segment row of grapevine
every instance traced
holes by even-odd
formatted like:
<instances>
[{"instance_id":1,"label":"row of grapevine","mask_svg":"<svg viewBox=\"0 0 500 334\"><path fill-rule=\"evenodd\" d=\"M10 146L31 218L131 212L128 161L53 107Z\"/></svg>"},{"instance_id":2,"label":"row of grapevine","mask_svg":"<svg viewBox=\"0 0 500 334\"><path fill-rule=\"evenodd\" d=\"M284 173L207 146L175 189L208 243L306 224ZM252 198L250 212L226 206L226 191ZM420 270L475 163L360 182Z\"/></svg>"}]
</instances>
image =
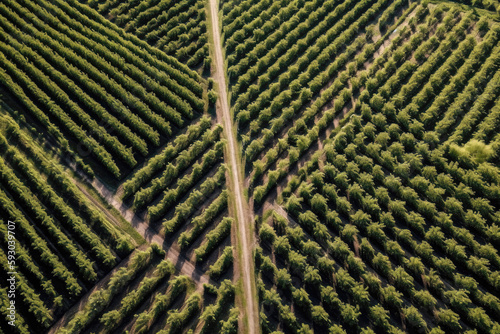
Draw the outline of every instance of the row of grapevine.
<instances>
[{"instance_id":1,"label":"row of grapevine","mask_svg":"<svg viewBox=\"0 0 500 334\"><path fill-rule=\"evenodd\" d=\"M483 9L498 13L500 11L500 7L499 4L494 2L495 1L481 0L473 0L475 1L467 0L459 0L455 2L457 2L465 5Z\"/></svg>"},{"instance_id":2,"label":"row of grapevine","mask_svg":"<svg viewBox=\"0 0 500 334\"><path fill-rule=\"evenodd\" d=\"M177 202L194 186L205 177L206 177L208 172L214 167L217 162L221 160L224 142L219 142L214 148L203 155L201 162L195 163L192 167L191 173L186 174L182 177L178 178L174 186L166 188L160 198L157 204L148 207L148 214L151 220L156 220L164 216L167 212ZM220 182L217 178L216 184L220 184ZM225 167L221 166L222 173Z\"/></svg>"},{"instance_id":3,"label":"row of grapevine","mask_svg":"<svg viewBox=\"0 0 500 334\"><path fill-rule=\"evenodd\" d=\"M215 267L213 277L224 279L231 276L232 252L223 249L230 243L229 236L232 225L232 218L228 217L228 192L225 188L227 170L222 161L226 141L221 138L222 130L221 125L213 125L209 117L204 116L196 123L190 125L184 133L180 134L163 148L157 155L148 160L123 183L117 193L126 203L130 203L134 211L148 220L150 227L165 237L171 247L179 247L182 256L194 263L201 272L210 273L211 266Z\"/></svg>"},{"instance_id":4,"label":"row of grapevine","mask_svg":"<svg viewBox=\"0 0 500 334\"><path fill-rule=\"evenodd\" d=\"M260 163L263 166L269 166L279 158L279 156L286 152L286 147L290 153L289 158L275 163L279 167L269 172L269 176L273 175L269 182L264 181L263 185L258 187L258 201L262 198L272 186L286 175L287 166L296 162L299 156L315 143L321 132L332 122L334 115L344 108L347 103L349 103L350 89L344 88L341 92L340 96L335 102L334 108L325 112L320 120L316 124L303 135L297 135L295 140L297 148L290 147L282 140L275 152L280 153L272 156L273 160L264 162L267 157L263 158ZM411 53L406 53L406 63L399 68L396 75L392 77L383 87L384 94L391 87L397 85L400 81L404 80L417 68L410 60ZM399 47L399 49L403 49L410 45L412 49L419 46L415 53L420 52L423 48L429 51L436 50L438 45L435 38L430 38L427 43L419 45L415 43L420 38L412 39L408 43ZM378 80L364 76L361 78L367 84L367 90L358 95L361 102L369 98L369 92L376 87ZM451 35L442 34L437 37L443 39L443 38L454 39L456 34L461 37L461 33L467 26L469 20L463 20L461 24L456 26ZM327 100L319 97L312 106L315 108L309 108L303 116L311 122L310 114L314 115L317 109L321 108ZM440 25L446 29L451 29L456 21L456 12L452 12L442 19L444 22ZM386 68L378 71L390 78L390 73L395 71L394 63L386 63ZM296 132L292 130L298 127L304 131L306 122L295 122L294 126L285 135L285 139ZM331 85L328 90L339 91L346 84L341 81ZM396 50L392 56L395 59L401 60L401 54ZM383 97L380 95L374 95L374 102L378 103ZM355 104L357 111L360 108L361 104ZM440 54L442 47L434 54ZM263 146L262 141L254 141L259 144ZM441 11L436 11L436 15L440 15ZM436 61L440 58L434 57L433 61ZM436 31L443 30L438 27ZM432 16L428 19L433 20ZM344 75L347 75L347 69ZM390 72L386 71L390 68Z\"/></svg>"},{"instance_id":5,"label":"row of grapevine","mask_svg":"<svg viewBox=\"0 0 500 334\"><path fill-rule=\"evenodd\" d=\"M157 253L162 251L157 248L151 247L144 251L137 251L131 255L127 266L119 268L109 279L106 286L92 293L88 299L84 307L67 322L58 332L65 333L77 333L81 332L109 305L113 298L150 264Z\"/></svg>"},{"instance_id":6,"label":"row of grapevine","mask_svg":"<svg viewBox=\"0 0 500 334\"><path fill-rule=\"evenodd\" d=\"M102 287L93 290L85 304L70 318L62 321L52 329L62 333L96 332L103 333L125 332L144 333L148 332L169 333L176 333L195 328L201 323L202 332L210 332L214 325L211 319L215 319L215 327L228 321L235 329L226 333L236 333L237 321L229 316L226 310L234 304L234 287L228 280L224 281L217 287L208 283L203 289L189 277L184 275L177 275L173 264L165 258L165 253L155 243L145 250L136 250L127 261L126 265L115 270L110 277L106 279Z\"/></svg>"},{"instance_id":7,"label":"row of grapevine","mask_svg":"<svg viewBox=\"0 0 500 334\"><path fill-rule=\"evenodd\" d=\"M498 99L498 28L495 24L485 30L472 15L463 14L454 8L441 5L431 9L419 5L409 25L360 74L359 67L345 67L349 79L339 83L333 106L337 113L347 106L349 117L320 144L318 152L304 157L297 173L278 185L278 202L283 204L285 210L272 203L276 211L264 212L263 218L256 218L260 245L255 255L263 332L309 333L327 330L332 333L415 332L445 333L454 331L494 332L499 330L500 303L499 296L500 258L496 249L499 241L498 166L495 162L498 137L492 133L499 116L495 112ZM299 159L296 150L302 153L318 140L318 131L308 127L319 123L317 117L313 123L303 122L297 140L298 147L290 146L290 128L282 141L255 162L250 184L263 179L253 192L254 203L261 203L269 192L289 173L290 165ZM352 87L352 94L341 95L348 85ZM477 131L474 124L484 124Z\"/></svg>"},{"instance_id":8,"label":"row of grapevine","mask_svg":"<svg viewBox=\"0 0 500 334\"><path fill-rule=\"evenodd\" d=\"M191 68L198 68L201 63L209 67L205 1L185 0L176 3L167 0L139 2L135 1L121 2L110 0L101 3L89 0L86 4L93 8L126 31L135 35L149 44L154 46L177 59Z\"/></svg>"},{"instance_id":9,"label":"row of grapevine","mask_svg":"<svg viewBox=\"0 0 500 334\"><path fill-rule=\"evenodd\" d=\"M225 165L222 165L213 177L207 178L200 186L201 191L195 191L191 192L184 202L177 205L173 214L172 218L164 221L163 223L166 233L172 233L180 228L180 226L184 224L187 219L197 208L197 204L216 190L225 184L225 176L226 170Z\"/></svg>"},{"instance_id":10,"label":"row of grapevine","mask_svg":"<svg viewBox=\"0 0 500 334\"><path fill-rule=\"evenodd\" d=\"M229 280L223 280L217 289L213 286L205 285L204 289L207 294L216 294L216 299L213 304L206 306L200 317L204 322L204 325L200 333L211 333L218 332L230 334L234 334L238 333L238 323L239 311L237 307L234 307L235 287ZM227 316L227 320L223 320L226 318Z\"/></svg>"},{"instance_id":11,"label":"row of grapevine","mask_svg":"<svg viewBox=\"0 0 500 334\"><path fill-rule=\"evenodd\" d=\"M172 306L176 298L177 298L188 290L191 286L189 278L185 276L179 276L169 282L169 286L164 294L157 294L154 299L151 306L146 310L138 315L136 323L132 327L134 332L141 333L147 332L155 321Z\"/></svg>"},{"instance_id":12,"label":"row of grapevine","mask_svg":"<svg viewBox=\"0 0 500 334\"><path fill-rule=\"evenodd\" d=\"M0 224L0 231L3 236L1 243L4 250L10 249L8 242L8 231L12 229L11 224L15 224L16 253L15 270L8 268L7 253L2 251L4 269L2 290L7 287L7 272L16 271L16 289L19 296L17 308L16 331L22 333L37 333L48 329L50 325L115 264L119 258L116 254L126 255L132 246L131 242L117 227L112 225L76 187L63 170L32 138L26 131L21 129L2 109L0 139L0 146L4 154L0 160L0 209L4 218ZM2 329L10 332L8 328L2 322Z\"/></svg>"},{"instance_id":13,"label":"row of grapevine","mask_svg":"<svg viewBox=\"0 0 500 334\"><path fill-rule=\"evenodd\" d=\"M151 180L151 179L162 167L190 145L193 141L195 139L202 135L210 126L211 122L208 117L204 116L196 123L189 126L184 134L179 134L172 143L168 145L159 153L152 158L139 170L133 174L131 178L126 181L122 184L123 192L123 198L126 198L138 191L143 184Z\"/></svg>"},{"instance_id":14,"label":"row of grapevine","mask_svg":"<svg viewBox=\"0 0 500 334\"><path fill-rule=\"evenodd\" d=\"M175 164L170 163L166 165L161 177L151 181L151 185L145 187L138 191L134 196L134 205L139 208L151 202L154 197L155 197L180 175L184 171L198 159L200 155L210 154L208 153L203 154L208 147L212 145L214 141L217 141L221 132L222 127L218 127L213 130L208 129L200 138L200 139L192 143L189 148L179 152L174 162ZM180 146L177 144L176 148ZM145 169L143 168L139 173Z\"/></svg>"},{"instance_id":15,"label":"row of grapevine","mask_svg":"<svg viewBox=\"0 0 500 334\"><path fill-rule=\"evenodd\" d=\"M301 94L298 100L291 103L277 119L270 121L271 129L262 130L261 138L254 139L246 149L247 159L252 160L269 144L276 146L266 152L266 156L254 162L255 173L252 178L252 183L263 174L264 170L274 164L279 167L268 173L272 181L262 185L256 198L258 203L263 194L285 175L288 167L296 162L299 158L311 145L315 143L322 132L326 131L336 116L352 102L352 95L358 91L362 82L366 79L366 73L355 68L364 68L364 64L373 54L383 40L379 40L370 44L363 43L364 37L360 35L353 44L351 50L346 52L332 63L328 67L319 77L320 83L309 86L317 92L323 91L319 97L296 119L292 126L287 125L303 107L304 103L308 104L311 94ZM364 45L364 48L350 64L348 64L348 54L356 52L356 48ZM339 74L327 89L321 89L322 85L327 83L330 76L336 72ZM321 116L321 112L332 99L333 109L328 109ZM277 161L286 151L290 152L288 159ZM347 87L349 80L352 85L352 90ZM338 72L345 66L345 70Z\"/></svg>"},{"instance_id":16,"label":"row of grapevine","mask_svg":"<svg viewBox=\"0 0 500 334\"><path fill-rule=\"evenodd\" d=\"M148 154L150 145L159 146L161 140L177 132L204 110L203 89L197 75L174 60L155 51L145 52L152 48L141 49L133 42L120 35L102 20L96 20L94 11L78 3L79 12L63 1L52 2L8 1L0 5L2 45L0 56L2 64L0 68L1 81L10 97L21 104L29 119L40 124L40 130L46 130L57 139L61 149L79 151L81 157L90 156L116 178L137 164L139 155L144 156ZM93 29L89 29L85 24L90 24Z\"/></svg>"}]
</instances>

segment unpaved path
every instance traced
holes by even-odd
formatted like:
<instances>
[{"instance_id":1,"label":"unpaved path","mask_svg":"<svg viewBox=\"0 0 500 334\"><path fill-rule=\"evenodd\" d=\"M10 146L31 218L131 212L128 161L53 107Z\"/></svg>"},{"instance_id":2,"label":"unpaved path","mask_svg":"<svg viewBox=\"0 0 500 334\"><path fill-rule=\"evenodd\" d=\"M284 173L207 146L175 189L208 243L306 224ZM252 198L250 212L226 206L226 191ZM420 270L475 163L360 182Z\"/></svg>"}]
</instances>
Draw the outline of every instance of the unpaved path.
<instances>
[{"instance_id":1,"label":"unpaved path","mask_svg":"<svg viewBox=\"0 0 500 334\"><path fill-rule=\"evenodd\" d=\"M257 309L257 304L254 299L256 295L254 282L252 280L254 271L253 266L252 237L249 217L245 209L243 194L243 178L238 168L241 164L238 160L236 139L228 103L226 82L224 72L224 64L219 27L218 4L217 0L210 0L209 2L211 17L212 30L214 41L215 70L214 77L218 84L218 116L222 121L228 145L226 161L231 166L230 181L234 195L236 207L238 237L236 238L240 245L236 245L235 249L240 250L239 261L235 261L235 265L240 265L239 269L243 285L243 294L245 307L242 311L248 322L243 324L244 332L252 334L259 332L258 327L259 321Z\"/></svg>"},{"instance_id":2,"label":"unpaved path","mask_svg":"<svg viewBox=\"0 0 500 334\"><path fill-rule=\"evenodd\" d=\"M116 198L114 194L101 182L95 178L90 183L97 192L111 205L120 212L120 213L149 244L156 243L166 252L166 256L175 266L179 272L192 278L197 286L197 289L201 289L204 283L211 283L209 277L205 275L197 268L187 258L172 247L166 247L164 238L160 235L143 220L139 217L120 200ZM120 224L118 220L98 201L77 181L72 178L73 182L82 192L86 196L112 221L116 224Z\"/></svg>"}]
</instances>

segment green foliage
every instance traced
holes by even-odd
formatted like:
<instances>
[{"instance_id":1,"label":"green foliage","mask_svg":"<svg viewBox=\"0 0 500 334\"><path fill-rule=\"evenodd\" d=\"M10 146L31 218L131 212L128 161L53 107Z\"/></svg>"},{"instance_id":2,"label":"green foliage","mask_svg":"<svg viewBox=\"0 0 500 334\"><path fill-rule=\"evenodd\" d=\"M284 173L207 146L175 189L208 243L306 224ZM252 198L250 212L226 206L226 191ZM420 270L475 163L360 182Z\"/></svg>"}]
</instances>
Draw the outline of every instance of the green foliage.
<instances>
[{"instance_id":1,"label":"green foliage","mask_svg":"<svg viewBox=\"0 0 500 334\"><path fill-rule=\"evenodd\" d=\"M77 333L84 329L89 323L93 321L96 316L110 304L114 296L118 293L130 282L134 279L136 275L148 265L152 259L152 247L145 251L136 251L131 257L127 267L120 267L109 280L106 286L93 292L90 296L84 308L79 311L60 331L62 333ZM166 263L167 270L159 270L159 273L165 273L172 272L171 264ZM109 320L114 315L109 315L102 320L109 325Z\"/></svg>"},{"instance_id":2,"label":"green foliage","mask_svg":"<svg viewBox=\"0 0 500 334\"><path fill-rule=\"evenodd\" d=\"M175 269L172 263L167 260L163 260L155 269L155 270L151 276L142 280L138 288L125 296L125 297L121 299L121 307L117 310L113 310L103 314L100 319L101 322L107 330L111 331L119 325L121 321L133 312L144 300L147 296L153 292L155 288L159 285L161 281L174 273Z\"/></svg>"},{"instance_id":3,"label":"green foliage","mask_svg":"<svg viewBox=\"0 0 500 334\"><path fill-rule=\"evenodd\" d=\"M459 317L456 313L449 309L440 309L437 314L438 322L440 325L449 330L459 330L463 327L459 324Z\"/></svg>"},{"instance_id":4,"label":"green foliage","mask_svg":"<svg viewBox=\"0 0 500 334\"><path fill-rule=\"evenodd\" d=\"M456 155L458 158L465 155L469 156L473 159L478 163L482 163L486 161L493 155L494 151L491 145L487 145L483 142L473 139L468 142L462 147L455 145L450 145L450 154Z\"/></svg>"},{"instance_id":5,"label":"green foliage","mask_svg":"<svg viewBox=\"0 0 500 334\"><path fill-rule=\"evenodd\" d=\"M344 332L401 332L400 323L409 331L449 332L462 330L460 321L479 332L496 331L499 256L495 250L500 242L498 206L500 174L494 164L498 143L498 26L484 18L479 19L446 5L384 0L264 1L221 2L223 38L234 115L249 171L249 197L255 208L266 209L277 190L277 203L283 204L290 218L273 215L271 223L258 221L260 242L265 243L255 252L262 331L304 333L315 331ZM228 193L224 190L204 211L197 209L225 183L225 166L221 166L213 177L205 178L221 161L225 144L220 139L221 127L212 128L208 116L184 130L185 125L205 110L203 95L213 104L217 98L211 81L205 94L199 75L166 54L172 55L201 72L209 68L205 4L200 1L89 1L115 25L74 0L33 2L8 0L1 6L0 81L9 96L18 101L67 153L77 140L90 147L93 160L116 179L161 143L168 143L122 185L124 200L132 200L137 211L147 207L150 220L161 219L168 238L180 233L178 243L183 252L215 221L219 221L194 252L197 263L203 262L230 234L232 219L219 217L227 207ZM9 217L28 215L20 221L21 235L27 246L20 249L22 271L31 280L21 279L20 291L32 317L47 328L53 314L29 284L38 287L51 274L58 284L47 281L42 290L55 305L69 304L55 297L55 286L74 298L82 291L75 274L90 282L116 261L112 249L124 254L133 247L97 211L85 204L51 167L37 159L41 172L22 161L24 157L7 147L1 171L1 209ZM151 260L151 255L141 253L128 267L117 270L106 287L92 294L86 307L68 324L68 331L83 331L100 315L102 326L113 331L171 271L166 269L141 278L136 289L127 292L117 309L103 313L106 306ZM166 293L153 297L151 306L138 316L132 331L139 333L150 331L158 318L165 316L166 326L160 333L185 332L201 306L201 297L191 291L187 277L170 280ZM200 319L206 323L201 332L237 332L238 311L234 306L234 285L223 281L218 289L207 285L206 292L217 292L216 304L205 303ZM217 280L234 260L229 246L207 272ZM168 311L184 290L188 292L183 307ZM45 176L51 186L65 189L63 197L43 186ZM88 256L69 243L74 239L90 251ZM2 149L10 145L10 134L0 137ZM114 246L109 250L101 241L101 235ZM62 257L51 249L52 244L63 250ZM28 260L30 251L37 255L32 264ZM373 36L376 23L382 36ZM51 240L45 243L38 231Z\"/></svg>"},{"instance_id":6,"label":"green foliage","mask_svg":"<svg viewBox=\"0 0 500 334\"><path fill-rule=\"evenodd\" d=\"M169 281L169 288L165 294L156 294L150 310L146 310L138 315L134 327L134 331L137 333L146 333L156 319L168 311L168 310L176 298L188 288L190 281L187 276L178 276Z\"/></svg>"},{"instance_id":7,"label":"green foliage","mask_svg":"<svg viewBox=\"0 0 500 334\"><path fill-rule=\"evenodd\" d=\"M208 233L205 238L206 239L195 251L196 259L197 263L203 261L216 246L224 239L229 235L233 219L228 217L224 217L220 223L212 230Z\"/></svg>"},{"instance_id":8,"label":"green foliage","mask_svg":"<svg viewBox=\"0 0 500 334\"><path fill-rule=\"evenodd\" d=\"M96 13L78 2L19 3L8 1L2 9L3 34L10 37L7 43L3 43L0 52L3 67L0 78L10 94L18 99L27 112L49 132L64 151L70 151L74 148L84 158L89 155L117 179L122 175L123 164L133 168L137 163L135 154L147 155L149 142L158 147L160 134L171 135L170 122L181 128L185 119L193 119L193 111L203 112L202 88L198 81L199 76L178 62L130 35L123 35ZM83 161L78 156L77 163L83 165ZM29 18L30 24L22 24ZM198 58L205 54L205 48ZM21 25L27 29L18 29Z\"/></svg>"},{"instance_id":9,"label":"green foliage","mask_svg":"<svg viewBox=\"0 0 500 334\"><path fill-rule=\"evenodd\" d=\"M406 319L406 320L411 327L418 330L423 328L424 330L427 326L427 325L423 317L417 308L413 306L410 306L403 309L403 313Z\"/></svg>"},{"instance_id":10,"label":"green foliage","mask_svg":"<svg viewBox=\"0 0 500 334\"><path fill-rule=\"evenodd\" d=\"M233 248L229 246L227 247L226 247L221 255L214 264L210 266L208 273L209 275L212 279L216 279L222 275L229 267L233 262Z\"/></svg>"},{"instance_id":11,"label":"green foliage","mask_svg":"<svg viewBox=\"0 0 500 334\"><path fill-rule=\"evenodd\" d=\"M212 90L211 89L208 93L208 96L209 102L211 105L215 105L215 104L217 100L218 96L216 92Z\"/></svg>"}]
</instances>

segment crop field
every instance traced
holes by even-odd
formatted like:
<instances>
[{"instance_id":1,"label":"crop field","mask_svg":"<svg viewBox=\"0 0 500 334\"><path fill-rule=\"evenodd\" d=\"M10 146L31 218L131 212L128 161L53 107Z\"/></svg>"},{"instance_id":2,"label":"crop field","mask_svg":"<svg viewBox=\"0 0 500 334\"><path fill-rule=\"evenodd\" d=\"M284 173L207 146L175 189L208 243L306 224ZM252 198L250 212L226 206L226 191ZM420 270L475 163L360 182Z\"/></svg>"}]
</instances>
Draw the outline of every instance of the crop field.
<instances>
[{"instance_id":1,"label":"crop field","mask_svg":"<svg viewBox=\"0 0 500 334\"><path fill-rule=\"evenodd\" d=\"M3 235L8 236L7 230L12 230L11 222L15 222L15 230L18 280L17 284L18 300L20 311L17 330L22 333L32 332L36 328L45 329L87 291L125 256L129 253L133 245L131 239L109 221L79 190L71 181L59 166L55 165L19 126L8 116L4 114L1 117L0 144L3 153L0 162L0 171L1 179L0 188L2 221L0 227ZM6 282L10 269L7 260L7 238L2 238L2 281ZM7 295L4 284L2 284L2 303ZM5 333L10 333L3 321L0 326ZM7 310L2 307L2 315Z\"/></svg>"},{"instance_id":2,"label":"crop field","mask_svg":"<svg viewBox=\"0 0 500 334\"><path fill-rule=\"evenodd\" d=\"M112 177L120 178L125 170L135 167L141 157L146 156L151 148L159 146L166 139L171 138L204 110L205 105L202 99L203 89L197 74L165 54L151 48L128 35L125 39L118 34L116 27L108 24L94 12L81 5L81 12L75 9L71 2L61 1L54 2L7 1L0 4L2 46L1 53L2 60L1 82L5 88L26 110L31 122L39 124L42 130L52 135L64 151L76 151L81 155L91 155L99 170L108 172Z\"/></svg>"},{"instance_id":3,"label":"crop field","mask_svg":"<svg viewBox=\"0 0 500 334\"><path fill-rule=\"evenodd\" d=\"M384 333L500 333L500 5L497 1L355 0L3 0L0 6L0 333L181 333L185 334Z\"/></svg>"},{"instance_id":4,"label":"crop field","mask_svg":"<svg viewBox=\"0 0 500 334\"><path fill-rule=\"evenodd\" d=\"M0 162L1 185L0 190L2 216L7 218L0 225L2 233L6 235L11 221L16 221L18 292L20 296L16 330L20 333L72 333L89 332L110 333L130 330L136 333L144 333L154 329L162 333L176 333L185 328L199 328L202 333L209 333L212 329L237 327L238 312L233 311L235 287L231 282L232 248L227 241L233 219L227 217L227 189L213 190L224 182L224 165L219 163L211 177L205 179L199 188L206 193L195 190L182 205L176 207L170 219L163 224L170 227L168 236L179 229L179 225L186 226L180 234L179 243L185 254L192 257L203 276L204 285L194 281L189 275L178 273L169 259L165 258L165 252L155 245L143 251L138 250L127 257L135 242L107 219L65 174L62 167L46 156L46 152L4 111L1 117L0 145L4 153ZM204 195L213 199L195 214L183 210L194 197L199 202ZM204 117L199 131L207 130L207 136L219 136L219 130L209 131L210 120ZM2 278L7 279L9 270L6 252L2 251ZM2 321L0 331L12 333ZM7 288L1 287L2 301L7 295ZM67 312L71 315L61 318L69 321L54 322ZM73 311L72 304L82 305L78 312ZM216 155L209 149L206 156ZM2 240L3 245L7 250L7 240ZM107 275L117 264L118 269ZM184 224L189 216L190 224ZM214 228L207 232L209 226Z\"/></svg>"},{"instance_id":5,"label":"crop field","mask_svg":"<svg viewBox=\"0 0 500 334\"><path fill-rule=\"evenodd\" d=\"M352 36L363 41L357 57L348 62L328 87L315 86L320 92L315 100L313 92L310 105L291 102L293 124L283 133L271 129L277 124L286 124L270 114L271 135L258 130L262 112L252 119L253 105L261 101L272 110L274 103L283 103L278 97L280 79L291 81L290 72L284 72L276 83L275 93L266 96L267 89L259 89L264 73L246 91L254 102L244 109L235 102L235 114L240 115L240 127L248 130L247 161L255 161L249 180L254 187L254 205L264 204L263 217L258 219L260 244L255 265L260 270L259 297L263 332L331 329L335 332L399 332L475 330L482 333L498 331L500 314L499 199L499 168L492 160L499 150L498 98L500 86L498 28L449 6L409 7L414 13L403 28L399 25L389 28L396 36L383 49L366 43L366 35ZM348 114L342 127L328 132L337 113ZM303 163L296 175L289 175L289 169L303 158ZM232 91L237 93L245 83L240 76ZM293 83L289 83L292 91L284 91L283 96L293 100ZM261 139L278 142L272 153L267 142ZM277 201L269 200L278 187ZM324 98L338 81L338 89ZM322 110L324 103L333 105L333 109ZM379 20L390 15L389 6ZM314 153L306 156L310 147L315 148ZM265 147L265 154L253 147ZM378 57L366 62L376 52Z\"/></svg>"},{"instance_id":6,"label":"crop field","mask_svg":"<svg viewBox=\"0 0 500 334\"><path fill-rule=\"evenodd\" d=\"M81 308L73 314L71 318L55 327L54 332L61 333L78 333L83 331L97 333L129 332L140 333L147 333L152 331L163 334L182 332L186 328L193 327L199 329L201 333L208 333L217 327L232 328L237 322L237 313L231 309L222 309L222 304L226 307L234 303L234 287L229 280L222 281L218 289L212 285L207 285L203 288L196 287L193 281L185 275L174 276L175 269L173 264L168 260L161 260L166 253L157 247L150 247L145 250L138 250L133 253L125 266L120 268L113 273L100 288L96 288L84 301ZM198 319L204 319L203 324L199 324Z\"/></svg>"},{"instance_id":7,"label":"crop field","mask_svg":"<svg viewBox=\"0 0 500 334\"><path fill-rule=\"evenodd\" d=\"M176 58L193 69L201 66L210 69L209 50L206 21L205 1L199 0L184 0L180 1L158 0L141 1L133 0L124 1L110 0L88 0L88 5L126 31L135 35L149 44Z\"/></svg>"}]
</instances>

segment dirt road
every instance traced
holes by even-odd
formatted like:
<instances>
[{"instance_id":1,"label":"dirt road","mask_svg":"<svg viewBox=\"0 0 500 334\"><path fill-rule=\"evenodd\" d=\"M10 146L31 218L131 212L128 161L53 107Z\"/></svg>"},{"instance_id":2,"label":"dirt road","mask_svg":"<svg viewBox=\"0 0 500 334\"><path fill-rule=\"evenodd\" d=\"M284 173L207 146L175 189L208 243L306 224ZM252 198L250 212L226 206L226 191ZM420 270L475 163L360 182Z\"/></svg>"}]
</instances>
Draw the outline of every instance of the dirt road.
<instances>
[{"instance_id":1,"label":"dirt road","mask_svg":"<svg viewBox=\"0 0 500 334\"><path fill-rule=\"evenodd\" d=\"M254 282L252 282L253 275L253 253L251 247L253 245L250 225L251 223L245 210L243 194L243 178L238 169L238 165L237 145L231 117L227 95L227 89L224 71L224 64L219 27L218 4L217 0L210 0L209 4L210 8L212 29L214 41L215 71L214 77L218 84L218 115L223 123L225 133L228 144L228 158L226 162L231 166L231 183L235 198L236 210L238 226L237 227L239 245L234 248L240 251L239 258L240 272L243 285L243 291L245 310L241 310L247 318L247 325L243 332L253 334L259 332L258 327L259 321L257 309L257 304L254 299L256 295Z\"/></svg>"},{"instance_id":2,"label":"dirt road","mask_svg":"<svg viewBox=\"0 0 500 334\"><path fill-rule=\"evenodd\" d=\"M214 283L197 268L184 256L172 247L164 247L165 239L153 229L143 220L118 199L114 195L105 185L95 178L91 183L94 188L106 201L119 211L122 216L131 224L140 235L144 237L149 244L153 243L157 243L160 247L166 251L166 256L175 266L179 272L192 278L200 291L204 283ZM119 226L120 222L104 207L82 186L76 181L72 179L76 186L112 221Z\"/></svg>"}]
</instances>

